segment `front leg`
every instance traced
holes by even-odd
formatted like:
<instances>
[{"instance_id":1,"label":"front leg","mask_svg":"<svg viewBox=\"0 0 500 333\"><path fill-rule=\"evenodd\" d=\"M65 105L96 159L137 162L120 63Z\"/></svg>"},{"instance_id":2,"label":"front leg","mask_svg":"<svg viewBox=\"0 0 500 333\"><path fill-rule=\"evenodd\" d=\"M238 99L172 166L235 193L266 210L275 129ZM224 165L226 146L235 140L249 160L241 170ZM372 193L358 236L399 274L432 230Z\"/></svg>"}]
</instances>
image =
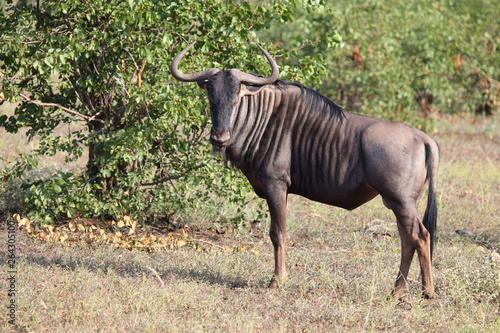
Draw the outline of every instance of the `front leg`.
<instances>
[{"instance_id":1,"label":"front leg","mask_svg":"<svg viewBox=\"0 0 500 333\"><path fill-rule=\"evenodd\" d=\"M264 193L269 209L271 220L270 230L269 234L274 247L275 265L274 275L269 286L272 289L277 289L279 284L284 280L286 274L285 261L286 226L286 214L287 194L287 190L285 186L277 182L269 182L268 186L265 186Z\"/></svg>"}]
</instances>

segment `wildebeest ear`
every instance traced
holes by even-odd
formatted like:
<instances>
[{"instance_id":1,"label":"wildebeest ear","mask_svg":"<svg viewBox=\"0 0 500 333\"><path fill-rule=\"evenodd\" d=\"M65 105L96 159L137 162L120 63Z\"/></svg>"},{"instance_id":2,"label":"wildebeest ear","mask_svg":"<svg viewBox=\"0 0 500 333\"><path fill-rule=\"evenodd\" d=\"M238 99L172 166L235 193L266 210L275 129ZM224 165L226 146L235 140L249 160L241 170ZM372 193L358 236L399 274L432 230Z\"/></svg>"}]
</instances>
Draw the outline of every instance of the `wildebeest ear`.
<instances>
[{"instance_id":1,"label":"wildebeest ear","mask_svg":"<svg viewBox=\"0 0 500 333\"><path fill-rule=\"evenodd\" d=\"M197 81L197 83L199 87L207 92L206 86L208 82L209 81Z\"/></svg>"},{"instance_id":2,"label":"wildebeest ear","mask_svg":"<svg viewBox=\"0 0 500 333\"><path fill-rule=\"evenodd\" d=\"M256 94L262 90L265 86L253 86L249 85L241 84L239 95L241 96L246 95L251 95Z\"/></svg>"}]
</instances>

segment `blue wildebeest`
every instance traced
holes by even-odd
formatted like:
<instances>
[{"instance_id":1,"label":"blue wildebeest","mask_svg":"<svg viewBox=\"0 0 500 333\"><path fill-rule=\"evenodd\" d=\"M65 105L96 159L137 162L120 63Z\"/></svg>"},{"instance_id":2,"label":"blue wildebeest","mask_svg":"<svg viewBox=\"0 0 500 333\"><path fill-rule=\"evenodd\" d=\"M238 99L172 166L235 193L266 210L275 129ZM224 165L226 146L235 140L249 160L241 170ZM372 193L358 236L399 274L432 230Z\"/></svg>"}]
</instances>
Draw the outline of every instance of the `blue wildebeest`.
<instances>
[{"instance_id":1,"label":"blue wildebeest","mask_svg":"<svg viewBox=\"0 0 500 333\"><path fill-rule=\"evenodd\" d=\"M213 68L193 74L182 74L178 69L178 64L194 42L178 54L171 64L171 73L178 81L195 82L208 94L212 121L210 141L215 151L220 153L244 173L258 196L267 200L271 218L270 237L274 247L275 269L269 288L276 288L285 275L286 196L290 193L301 195L312 200L351 210L367 202L380 194L386 207L394 211L401 241L401 262L393 292L398 297L402 296L411 262L416 249L420 264L424 297L433 297L434 291L431 269L431 261L437 217L436 182L439 157L439 147L432 138L420 131L401 123L385 121L347 112L320 94L297 83L289 83L278 80L278 66L269 54L258 45L273 69L269 77L261 77L234 69L224 70ZM418 202L428 184L428 201L422 223L417 214Z\"/></svg>"}]
</instances>

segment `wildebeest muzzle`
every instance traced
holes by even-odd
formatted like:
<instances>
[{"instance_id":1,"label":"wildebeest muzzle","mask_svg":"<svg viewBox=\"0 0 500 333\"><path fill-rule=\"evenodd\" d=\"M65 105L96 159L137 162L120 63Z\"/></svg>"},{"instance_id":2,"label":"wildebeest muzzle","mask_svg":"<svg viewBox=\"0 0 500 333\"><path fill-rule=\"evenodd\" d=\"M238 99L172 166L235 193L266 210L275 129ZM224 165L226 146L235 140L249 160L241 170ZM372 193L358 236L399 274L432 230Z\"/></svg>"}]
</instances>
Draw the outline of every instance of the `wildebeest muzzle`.
<instances>
[{"instance_id":1,"label":"wildebeest muzzle","mask_svg":"<svg viewBox=\"0 0 500 333\"><path fill-rule=\"evenodd\" d=\"M217 130L213 128L211 130L210 137L210 141L212 145L221 147L226 146L230 143L231 134L230 130Z\"/></svg>"}]
</instances>

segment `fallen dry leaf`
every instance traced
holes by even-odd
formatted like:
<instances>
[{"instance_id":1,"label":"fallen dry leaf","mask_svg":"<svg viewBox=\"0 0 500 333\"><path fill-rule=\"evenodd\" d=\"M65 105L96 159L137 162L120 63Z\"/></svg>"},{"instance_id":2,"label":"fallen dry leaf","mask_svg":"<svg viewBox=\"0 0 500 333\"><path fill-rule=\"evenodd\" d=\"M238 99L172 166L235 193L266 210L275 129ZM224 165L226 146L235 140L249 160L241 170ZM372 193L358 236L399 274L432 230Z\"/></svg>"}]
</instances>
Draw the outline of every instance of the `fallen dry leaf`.
<instances>
[{"instance_id":1,"label":"fallen dry leaf","mask_svg":"<svg viewBox=\"0 0 500 333\"><path fill-rule=\"evenodd\" d=\"M110 221L95 221L95 224L86 224L71 221L66 224L56 226L48 224L39 225L31 223L29 219L23 218L18 214L14 217L18 224L19 228L26 231L27 234L41 241L54 242L58 242L69 246L73 243L98 244L107 243L118 247L131 249L136 248L152 251L156 249L169 249L173 250L178 249L187 245L198 250L207 251L198 242L210 244L210 250L215 246L224 252L235 251L259 253L255 249L244 245L239 245L232 248L225 246L219 246L206 241L198 240L194 242L190 240L188 232L184 229L180 229L178 232L165 234L152 233L146 230L140 230L138 222L127 216L118 222ZM114 232L107 234L106 230L114 230Z\"/></svg>"},{"instance_id":2,"label":"fallen dry leaf","mask_svg":"<svg viewBox=\"0 0 500 333\"><path fill-rule=\"evenodd\" d=\"M137 231L137 221L135 221L131 220L130 223L131 228L135 231L136 229Z\"/></svg>"}]
</instances>

